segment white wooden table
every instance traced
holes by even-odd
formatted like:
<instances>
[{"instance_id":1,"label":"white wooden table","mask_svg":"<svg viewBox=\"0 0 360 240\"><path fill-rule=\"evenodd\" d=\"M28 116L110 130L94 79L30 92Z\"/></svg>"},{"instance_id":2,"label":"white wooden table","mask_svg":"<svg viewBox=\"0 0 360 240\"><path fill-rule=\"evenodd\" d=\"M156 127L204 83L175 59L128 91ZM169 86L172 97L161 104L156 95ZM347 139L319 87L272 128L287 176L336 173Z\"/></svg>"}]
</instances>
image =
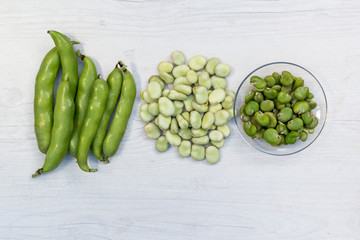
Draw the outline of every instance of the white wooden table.
<instances>
[{"instance_id":1,"label":"white wooden table","mask_svg":"<svg viewBox=\"0 0 360 240\"><path fill-rule=\"evenodd\" d=\"M355 0L343 1L328 0L286 1L194 1L188 0L166 1L19 1L3 0L0 9L0 70L1 74L0 103L0 239L122 239L126 240L145 239L163 240L174 239L185 240L194 239L233 240L305 239L348 240L360 239L360 113L359 109L360 99L360 2ZM99 73L106 77L120 58L127 62L136 79L138 93L146 87L147 79L156 72L157 62L169 58L170 53L177 48L189 56L200 54L210 57L216 56L232 66L233 71L229 79L229 88L235 90L246 75L260 65L274 61L290 61L306 67L317 76L326 91L329 107L327 123L321 135L311 147L290 157L275 157L261 153L245 143L231 121L232 134L221 151L223 159L215 165L180 158L174 148L162 154L156 152L153 141L146 138L143 132L143 124L138 115L140 98L137 99L124 140L118 152L109 165L98 164L92 155L89 161L91 166L100 168L96 174L83 173L69 155L55 172L33 179L30 175L43 164L44 156L37 148L33 127L33 105L34 79L43 56L54 44L46 31L50 29L55 29L81 42L83 52L96 60Z\"/></svg>"}]
</instances>

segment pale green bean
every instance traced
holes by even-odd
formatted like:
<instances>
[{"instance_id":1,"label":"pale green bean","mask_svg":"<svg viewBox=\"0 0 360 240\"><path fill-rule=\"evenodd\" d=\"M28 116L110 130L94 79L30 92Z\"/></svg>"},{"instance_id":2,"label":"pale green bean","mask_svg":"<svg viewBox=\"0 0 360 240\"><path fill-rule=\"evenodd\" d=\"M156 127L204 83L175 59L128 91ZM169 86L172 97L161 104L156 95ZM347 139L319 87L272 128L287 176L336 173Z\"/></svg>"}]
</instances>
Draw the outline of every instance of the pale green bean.
<instances>
[{"instance_id":1,"label":"pale green bean","mask_svg":"<svg viewBox=\"0 0 360 240\"><path fill-rule=\"evenodd\" d=\"M173 102L169 99L165 97L161 97L158 102L159 108L160 113L161 113L165 116L170 116L174 114L175 110L175 106Z\"/></svg>"},{"instance_id":2,"label":"pale green bean","mask_svg":"<svg viewBox=\"0 0 360 240\"><path fill-rule=\"evenodd\" d=\"M191 130L189 128L187 129L180 129L178 133L178 135L184 139L189 140L192 138Z\"/></svg>"},{"instance_id":3,"label":"pale green bean","mask_svg":"<svg viewBox=\"0 0 360 240\"><path fill-rule=\"evenodd\" d=\"M186 129L190 126L188 126L188 122L182 117L183 116L179 114L177 115L176 116L176 117L178 124L181 129Z\"/></svg>"},{"instance_id":4,"label":"pale green bean","mask_svg":"<svg viewBox=\"0 0 360 240\"><path fill-rule=\"evenodd\" d=\"M168 143L165 136L160 136L157 140L155 146L156 150L160 152L163 152L167 150L168 148Z\"/></svg>"},{"instance_id":5,"label":"pale green bean","mask_svg":"<svg viewBox=\"0 0 360 240\"><path fill-rule=\"evenodd\" d=\"M181 101L175 101L173 102L175 106L175 111L173 115L171 116L175 116L182 113L184 105L185 104Z\"/></svg>"},{"instance_id":6,"label":"pale green bean","mask_svg":"<svg viewBox=\"0 0 360 240\"><path fill-rule=\"evenodd\" d=\"M171 53L171 57L172 61L175 65L181 65L185 64L186 60L185 61L185 57L183 53L179 51L175 51Z\"/></svg>"},{"instance_id":7,"label":"pale green bean","mask_svg":"<svg viewBox=\"0 0 360 240\"><path fill-rule=\"evenodd\" d=\"M207 104L199 104L195 101L192 101L192 107L197 111L202 113L207 112L209 107L208 106Z\"/></svg>"},{"instance_id":8,"label":"pale green bean","mask_svg":"<svg viewBox=\"0 0 360 240\"><path fill-rule=\"evenodd\" d=\"M218 149L223 147L225 142L224 140L220 141L216 142L218 141L211 141L211 144L218 148Z\"/></svg>"},{"instance_id":9,"label":"pale green bean","mask_svg":"<svg viewBox=\"0 0 360 240\"><path fill-rule=\"evenodd\" d=\"M206 64L207 61L206 61L205 57L198 55L197 56L191 57L189 60L188 64L191 69L195 71L198 71L204 68Z\"/></svg>"},{"instance_id":10,"label":"pale green bean","mask_svg":"<svg viewBox=\"0 0 360 240\"><path fill-rule=\"evenodd\" d=\"M226 96L224 100L221 104L224 109L227 109L231 108L231 109L233 108L233 104L234 100L231 96Z\"/></svg>"},{"instance_id":11,"label":"pale green bean","mask_svg":"<svg viewBox=\"0 0 360 240\"><path fill-rule=\"evenodd\" d=\"M192 128L191 131L192 138L193 137L201 137L207 135L208 130L202 129L203 128L196 129Z\"/></svg>"},{"instance_id":12,"label":"pale green bean","mask_svg":"<svg viewBox=\"0 0 360 240\"><path fill-rule=\"evenodd\" d=\"M210 89L212 84L211 83L210 77L208 73L206 72L200 72L198 76L198 80L199 86L202 86L206 88L206 89Z\"/></svg>"},{"instance_id":13,"label":"pale green bean","mask_svg":"<svg viewBox=\"0 0 360 240\"><path fill-rule=\"evenodd\" d=\"M174 134L179 132L179 128L176 118L172 118L170 126L170 130L173 134L174 132Z\"/></svg>"},{"instance_id":14,"label":"pale green bean","mask_svg":"<svg viewBox=\"0 0 360 240\"><path fill-rule=\"evenodd\" d=\"M190 114L190 123L193 129L197 129L201 127L201 116L199 112L195 111L191 111Z\"/></svg>"},{"instance_id":15,"label":"pale green bean","mask_svg":"<svg viewBox=\"0 0 360 240\"><path fill-rule=\"evenodd\" d=\"M220 159L220 151L214 146L208 146L206 149L206 158L207 162L214 164L218 162Z\"/></svg>"},{"instance_id":16,"label":"pale green bean","mask_svg":"<svg viewBox=\"0 0 360 240\"><path fill-rule=\"evenodd\" d=\"M161 86L158 82L154 81L153 81L148 84L147 92L149 93L150 98L156 100L160 98L162 94L162 91Z\"/></svg>"},{"instance_id":17,"label":"pale green bean","mask_svg":"<svg viewBox=\"0 0 360 240\"><path fill-rule=\"evenodd\" d=\"M208 113L205 113L203 118L202 121L202 128L205 129L210 129L210 128L213 124L215 120L214 113L210 112L206 112Z\"/></svg>"},{"instance_id":18,"label":"pale green bean","mask_svg":"<svg viewBox=\"0 0 360 240\"><path fill-rule=\"evenodd\" d=\"M175 86L179 84L186 85L191 85L191 84L187 79L186 77L179 77L175 79L173 83L174 87Z\"/></svg>"},{"instance_id":19,"label":"pale green bean","mask_svg":"<svg viewBox=\"0 0 360 240\"><path fill-rule=\"evenodd\" d=\"M209 95L209 103L212 104L221 103L225 98L225 91L222 89L216 89L212 91Z\"/></svg>"},{"instance_id":20,"label":"pale green bean","mask_svg":"<svg viewBox=\"0 0 360 240\"><path fill-rule=\"evenodd\" d=\"M187 95L184 94L176 91L177 90L170 90L169 93L168 98L172 100L178 100L183 101L183 100L187 99Z\"/></svg>"},{"instance_id":21,"label":"pale green bean","mask_svg":"<svg viewBox=\"0 0 360 240\"><path fill-rule=\"evenodd\" d=\"M162 80L168 84L171 84L174 80L173 75L172 77L169 73L163 72L159 72L159 75Z\"/></svg>"},{"instance_id":22,"label":"pale green bean","mask_svg":"<svg viewBox=\"0 0 360 240\"><path fill-rule=\"evenodd\" d=\"M186 76L187 72L190 70L189 66L188 66L184 64L185 65L179 65L175 67L174 68L172 72L173 76L176 78L183 76Z\"/></svg>"},{"instance_id":23,"label":"pale green bean","mask_svg":"<svg viewBox=\"0 0 360 240\"><path fill-rule=\"evenodd\" d=\"M223 133L224 137L225 138L229 137L231 134L231 130L228 124L223 124L225 125L219 126L218 125L217 130Z\"/></svg>"},{"instance_id":24,"label":"pale green bean","mask_svg":"<svg viewBox=\"0 0 360 240\"><path fill-rule=\"evenodd\" d=\"M176 134L170 132L172 131L166 131L165 135L166 139L171 145L178 146L181 144L181 138Z\"/></svg>"},{"instance_id":25,"label":"pale green bean","mask_svg":"<svg viewBox=\"0 0 360 240\"><path fill-rule=\"evenodd\" d=\"M193 109L192 103L194 99L194 95L190 94L192 95L187 96L187 98L183 101L186 111L191 112Z\"/></svg>"},{"instance_id":26,"label":"pale green bean","mask_svg":"<svg viewBox=\"0 0 360 240\"><path fill-rule=\"evenodd\" d=\"M159 113L159 106L157 102L153 102L149 104L148 103L147 111L151 114L155 116L159 115L160 111Z\"/></svg>"},{"instance_id":27,"label":"pale green bean","mask_svg":"<svg viewBox=\"0 0 360 240\"><path fill-rule=\"evenodd\" d=\"M228 121L230 114L225 110L220 110L215 113L215 125L219 126L223 125Z\"/></svg>"},{"instance_id":28,"label":"pale green bean","mask_svg":"<svg viewBox=\"0 0 360 240\"><path fill-rule=\"evenodd\" d=\"M193 143L191 150L191 156L194 160L198 160L199 161L204 159L205 155L205 147L203 146L198 145L194 144Z\"/></svg>"},{"instance_id":29,"label":"pale green bean","mask_svg":"<svg viewBox=\"0 0 360 240\"><path fill-rule=\"evenodd\" d=\"M178 84L174 86L174 90L175 90L186 95L190 95L192 92L192 87L188 85Z\"/></svg>"},{"instance_id":30,"label":"pale green bean","mask_svg":"<svg viewBox=\"0 0 360 240\"><path fill-rule=\"evenodd\" d=\"M191 84L195 84L198 80L198 77L195 71L194 70L190 70L186 73L186 77L187 81Z\"/></svg>"},{"instance_id":31,"label":"pale green bean","mask_svg":"<svg viewBox=\"0 0 360 240\"><path fill-rule=\"evenodd\" d=\"M178 152L181 157L186 157L190 156L191 152L191 145L192 145L190 141L186 140L183 140L179 146L178 148Z\"/></svg>"},{"instance_id":32,"label":"pale green bean","mask_svg":"<svg viewBox=\"0 0 360 240\"><path fill-rule=\"evenodd\" d=\"M231 71L230 65L229 67L228 65L223 63L220 63L216 65L215 70L215 74L220 77L225 77L229 75Z\"/></svg>"},{"instance_id":33,"label":"pale green bean","mask_svg":"<svg viewBox=\"0 0 360 240\"><path fill-rule=\"evenodd\" d=\"M171 122L171 117L169 116L164 116L164 115L160 113L157 118L158 124L157 124L160 128L161 129L165 131L169 129Z\"/></svg>"},{"instance_id":34,"label":"pale green bean","mask_svg":"<svg viewBox=\"0 0 360 240\"><path fill-rule=\"evenodd\" d=\"M165 61L163 61L159 63L158 68L159 72L162 72L171 73L173 69L173 64L169 62Z\"/></svg>"},{"instance_id":35,"label":"pale green bean","mask_svg":"<svg viewBox=\"0 0 360 240\"><path fill-rule=\"evenodd\" d=\"M151 123L147 123L144 127L144 130L147 136L148 137L152 139L156 139L160 137L161 133L161 131L154 123L150 122Z\"/></svg>"},{"instance_id":36,"label":"pale green bean","mask_svg":"<svg viewBox=\"0 0 360 240\"><path fill-rule=\"evenodd\" d=\"M198 104L205 104L208 100L208 93L206 88L201 86L200 86L196 88L195 99Z\"/></svg>"},{"instance_id":37,"label":"pale green bean","mask_svg":"<svg viewBox=\"0 0 360 240\"><path fill-rule=\"evenodd\" d=\"M149 94L147 90L146 90L142 92L141 95L142 99L147 103L157 102L155 101L157 100L152 99Z\"/></svg>"},{"instance_id":38,"label":"pale green bean","mask_svg":"<svg viewBox=\"0 0 360 240\"><path fill-rule=\"evenodd\" d=\"M211 84L214 89L221 89L225 90L227 86L227 82L225 78L219 77L214 75L210 78Z\"/></svg>"},{"instance_id":39,"label":"pale green bean","mask_svg":"<svg viewBox=\"0 0 360 240\"><path fill-rule=\"evenodd\" d=\"M209 74L213 75L215 74L215 70L216 66L220 63L220 60L218 58L214 57L212 58L210 58L207 63L205 69Z\"/></svg>"},{"instance_id":40,"label":"pale green bean","mask_svg":"<svg viewBox=\"0 0 360 240\"><path fill-rule=\"evenodd\" d=\"M217 104L210 104L209 110L207 111L214 113L215 113L220 110L222 109L222 105L219 103L215 103Z\"/></svg>"},{"instance_id":41,"label":"pale green bean","mask_svg":"<svg viewBox=\"0 0 360 240\"><path fill-rule=\"evenodd\" d=\"M224 138L224 136L222 132L218 130L211 130L209 134L209 138L213 141L217 141L218 142L223 140Z\"/></svg>"}]
</instances>

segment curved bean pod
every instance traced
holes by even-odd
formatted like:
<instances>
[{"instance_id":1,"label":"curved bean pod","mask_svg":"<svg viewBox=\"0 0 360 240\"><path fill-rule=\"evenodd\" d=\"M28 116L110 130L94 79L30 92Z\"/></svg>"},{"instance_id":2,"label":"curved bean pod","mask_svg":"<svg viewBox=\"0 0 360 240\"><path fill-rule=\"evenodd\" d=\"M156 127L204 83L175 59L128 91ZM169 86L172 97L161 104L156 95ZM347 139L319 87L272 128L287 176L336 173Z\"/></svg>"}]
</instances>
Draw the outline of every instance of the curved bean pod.
<instances>
[{"instance_id":1,"label":"curved bean pod","mask_svg":"<svg viewBox=\"0 0 360 240\"><path fill-rule=\"evenodd\" d=\"M91 149L96 158L102 161L107 162L102 155L103 140L104 140L111 115L116 105L118 99L121 92L123 81L123 75L121 70L117 64L114 70L110 74L107 79L107 81L109 88L109 93L107 102L104 113L101 120L100 124L94 139L92 145Z\"/></svg>"},{"instance_id":2,"label":"curved bean pod","mask_svg":"<svg viewBox=\"0 0 360 240\"><path fill-rule=\"evenodd\" d=\"M71 93L71 89L69 81L66 79L60 83L57 91L56 102L54 112L54 124L52 129L50 145L49 146L44 164L43 164L42 168L38 169L32 176L33 178L44 173L49 172L53 170L59 166L63 159L66 155L68 149L71 136L73 128L73 120L75 109L75 105Z\"/></svg>"},{"instance_id":3,"label":"curved bean pod","mask_svg":"<svg viewBox=\"0 0 360 240\"><path fill-rule=\"evenodd\" d=\"M39 149L42 153L46 153L50 144L51 135L53 120L53 97L54 85L56 78L57 73L60 65L60 58L57 49L53 48L46 54L41 64L36 77L35 87L34 104L34 122L35 132Z\"/></svg>"},{"instance_id":4,"label":"curved bean pod","mask_svg":"<svg viewBox=\"0 0 360 240\"><path fill-rule=\"evenodd\" d=\"M125 65L120 61L120 67L123 71L123 82L120 99L112 122L109 130L104 140L103 147L103 152L105 156L105 160L112 156L116 153L125 132L128 121L131 114L136 95L136 87L134 79L131 73L127 69Z\"/></svg>"},{"instance_id":5,"label":"curved bean pod","mask_svg":"<svg viewBox=\"0 0 360 240\"><path fill-rule=\"evenodd\" d=\"M60 58L63 71L62 78L62 80L69 79L70 84L73 98L75 98L76 90L78 82L78 63L77 59L76 54L72 45L73 45L69 38L62 34L62 33L55 31L48 31L54 42L58 51Z\"/></svg>"},{"instance_id":6,"label":"curved bean pod","mask_svg":"<svg viewBox=\"0 0 360 240\"><path fill-rule=\"evenodd\" d=\"M77 158L77 162L80 168L84 171L89 172L94 172L98 170L89 168L87 160L91 144L96 134L97 130L99 126L104 112L106 103L108 99L109 88L105 80L99 78L92 84L91 92L87 108L85 117L82 125L79 138Z\"/></svg>"},{"instance_id":7,"label":"curved bean pod","mask_svg":"<svg viewBox=\"0 0 360 240\"><path fill-rule=\"evenodd\" d=\"M94 63L90 58L83 55L77 50L78 57L84 61L84 67L80 75L78 85L77 93L75 101L75 110L76 108L75 114L74 127L71 140L70 142L69 151L72 156L77 157L77 153L79 137L80 132L83 121L85 117L87 107L93 82L97 79L97 72L96 67Z\"/></svg>"}]
</instances>

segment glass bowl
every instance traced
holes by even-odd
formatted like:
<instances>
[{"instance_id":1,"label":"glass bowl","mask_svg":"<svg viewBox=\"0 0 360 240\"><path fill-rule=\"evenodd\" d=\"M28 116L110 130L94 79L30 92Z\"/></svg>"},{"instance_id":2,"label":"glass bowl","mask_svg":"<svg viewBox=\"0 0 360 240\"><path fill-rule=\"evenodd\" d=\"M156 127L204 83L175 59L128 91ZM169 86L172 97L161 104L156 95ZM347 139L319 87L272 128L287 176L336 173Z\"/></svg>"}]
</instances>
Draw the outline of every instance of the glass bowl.
<instances>
[{"instance_id":1,"label":"glass bowl","mask_svg":"<svg viewBox=\"0 0 360 240\"><path fill-rule=\"evenodd\" d=\"M300 77L304 80L304 86L309 87L309 91L314 94L313 100L317 103L317 107L312 111L319 120L318 124L313 134L308 134L308 139L304 142L297 140L295 144L272 146L263 139L254 139L248 136L243 129L243 123L238 115L235 119L237 127L245 141L252 146L262 152L273 155L288 155L296 153L310 146L317 138L320 134L325 124L327 113L327 102L325 93L320 83L313 74L303 67L293 63L287 62L272 62L259 67L246 76L240 85L236 93L234 108L234 113L239 111L240 108L244 103L245 96L254 88L252 84L250 84L250 77L255 75L263 78L268 75L270 75L274 72L288 71L295 76Z\"/></svg>"}]
</instances>

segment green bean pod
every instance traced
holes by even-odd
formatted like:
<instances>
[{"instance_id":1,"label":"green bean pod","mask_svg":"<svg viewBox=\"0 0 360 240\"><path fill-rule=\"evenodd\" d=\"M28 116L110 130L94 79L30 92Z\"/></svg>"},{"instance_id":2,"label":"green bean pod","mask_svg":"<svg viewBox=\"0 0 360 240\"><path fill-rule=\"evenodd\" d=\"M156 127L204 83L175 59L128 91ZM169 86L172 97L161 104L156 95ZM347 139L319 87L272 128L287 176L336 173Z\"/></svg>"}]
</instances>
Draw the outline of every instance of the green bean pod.
<instances>
[{"instance_id":1,"label":"green bean pod","mask_svg":"<svg viewBox=\"0 0 360 240\"><path fill-rule=\"evenodd\" d=\"M118 68L118 63L114 69L107 78L107 82L109 86L109 94L105 110L95 137L92 143L91 149L96 158L102 161L107 162L102 155L103 140L104 140L111 115L115 107L122 89L123 80L123 76L122 72L120 68Z\"/></svg>"},{"instance_id":2,"label":"green bean pod","mask_svg":"<svg viewBox=\"0 0 360 240\"><path fill-rule=\"evenodd\" d=\"M85 117L87 107L91 91L92 84L97 78L97 72L96 67L94 63L90 58L83 55L77 50L78 57L84 61L84 67L79 78L78 87L75 102L75 109L76 107L75 116L75 122L71 140L70 142L69 151L72 156L77 157L77 153L79 137L80 132L83 121Z\"/></svg>"},{"instance_id":3,"label":"green bean pod","mask_svg":"<svg viewBox=\"0 0 360 240\"><path fill-rule=\"evenodd\" d=\"M46 153L50 144L51 134L53 122L53 105L54 85L56 78L57 73L60 66L60 58L57 49L53 48L46 54L41 64L38 72L36 78L35 86L34 105L34 124L38 147L42 153Z\"/></svg>"},{"instance_id":4,"label":"green bean pod","mask_svg":"<svg viewBox=\"0 0 360 240\"><path fill-rule=\"evenodd\" d=\"M55 169L61 163L67 152L73 128L73 121L75 109L75 105L71 94L72 94L70 85L69 81L66 79L60 83L57 91L56 102L54 112L54 124L52 130L50 144L47 153L44 165L39 169L32 175L33 178L44 173L49 172Z\"/></svg>"},{"instance_id":5,"label":"green bean pod","mask_svg":"<svg viewBox=\"0 0 360 240\"><path fill-rule=\"evenodd\" d=\"M59 54L63 72L62 76L62 80L69 79L70 84L73 98L75 98L76 91L78 82L78 63L75 51L69 38L62 34L56 31L51 30L53 31L48 31L48 32L52 38L55 44Z\"/></svg>"},{"instance_id":6,"label":"green bean pod","mask_svg":"<svg viewBox=\"0 0 360 240\"><path fill-rule=\"evenodd\" d=\"M79 137L77 156L77 162L80 168L84 171L89 172L94 172L98 170L89 168L87 161L90 148L92 142L95 136L103 115L108 97L109 91L108 85L105 80L99 78L92 84L91 92L84 120L81 129Z\"/></svg>"},{"instance_id":7,"label":"green bean pod","mask_svg":"<svg viewBox=\"0 0 360 240\"><path fill-rule=\"evenodd\" d=\"M135 82L131 73L127 70L125 65L120 61L120 67L123 71L123 83L120 97L118 105L112 122L109 130L105 138L103 145L103 151L106 160L112 156L116 153L125 132L128 121L132 110L136 95L136 87Z\"/></svg>"}]
</instances>

